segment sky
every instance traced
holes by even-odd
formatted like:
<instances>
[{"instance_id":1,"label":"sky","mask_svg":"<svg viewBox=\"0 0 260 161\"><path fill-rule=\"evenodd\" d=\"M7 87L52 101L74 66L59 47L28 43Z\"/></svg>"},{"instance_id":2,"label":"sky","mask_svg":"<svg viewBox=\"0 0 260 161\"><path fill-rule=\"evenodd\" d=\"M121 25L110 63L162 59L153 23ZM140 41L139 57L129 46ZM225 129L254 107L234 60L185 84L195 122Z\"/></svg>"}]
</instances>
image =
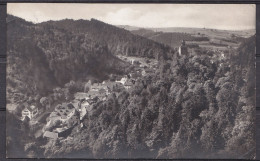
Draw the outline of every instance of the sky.
<instances>
[{"instance_id":1,"label":"sky","mask_svg":"<svg viewBox=\"0 0 260 161\"><path fill-rule=\"evenodd\" d=\"M90 3L86 4L80 3L71 4L61 3L8 3L7 8L7 13L24 19L36 23L52 20L73 19L77 20L80 19L85 19L89 20L92 18L114 25L127 25L141 27L157 28L166 27L184 27L209 28L229 30L234 30L255 29L255 18L256 10L254 4L104 4L96 4Z\"/></svg>"}]
</instances>

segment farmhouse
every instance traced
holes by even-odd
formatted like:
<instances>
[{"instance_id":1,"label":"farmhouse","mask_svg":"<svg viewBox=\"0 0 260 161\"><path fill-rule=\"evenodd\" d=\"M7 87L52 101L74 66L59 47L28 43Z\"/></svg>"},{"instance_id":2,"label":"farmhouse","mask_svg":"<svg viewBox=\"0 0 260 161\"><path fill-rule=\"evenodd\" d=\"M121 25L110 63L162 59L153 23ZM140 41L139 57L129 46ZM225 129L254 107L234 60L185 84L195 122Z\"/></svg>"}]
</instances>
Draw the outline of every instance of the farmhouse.
<instances>
[{"instance_id":1,"label":"farmhouse","mask_svg":"<svg viewBox=\"0 0 260 161\"><path fill-rule=\"evenodd\" d=\"M25 107L22 111L22 119L23 121L26 116L30 119L30 120L35 117L38 113L38 108L37 107L33 105L29 106L28 104L24 104Z\"/></svg>"}]
</instances>

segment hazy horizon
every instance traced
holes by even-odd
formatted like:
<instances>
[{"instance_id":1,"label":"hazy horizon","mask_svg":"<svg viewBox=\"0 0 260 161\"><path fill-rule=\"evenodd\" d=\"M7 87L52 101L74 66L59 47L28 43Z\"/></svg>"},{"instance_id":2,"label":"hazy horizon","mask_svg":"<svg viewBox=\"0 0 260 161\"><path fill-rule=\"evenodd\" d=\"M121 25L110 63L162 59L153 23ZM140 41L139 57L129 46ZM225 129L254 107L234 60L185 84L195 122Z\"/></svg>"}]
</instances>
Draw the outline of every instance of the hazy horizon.
<instances>
[{"instance_id":1,"label":"hazy horizon","mask_svg":"<svg viewBox=\"0 0 260 161\"><path fill-rule=\"evenodd\" d=\"M80 20L78 19L89 20L92 18L114 25L125 25L134 26L142 28L167 28L171 27L194 28L208 28L224 30L240 30L255 29L255 4L178 4L104 4L88 4L44 3L7 3L7 13L24 19L34 23L38 23L51 20L55 21L65 19Z\"/></svg>"},{"instance_id":2,"label":"hazy horizon","mask_svg":"<svg viewBox=\"0 0 260 161\"><path fill-rule=\"evenodd\" d=\"M175 28L181 28L186 29L184 28L189 29L189 28L192 29L204 29L201 27L143 27L139 26L127 25L118 25L112 24L96 19L96 20L112 25L119 27L119 26L124 27L122 26L127 26L135 28L144 29L158 29ZM27 20L22 17L17 16L10 14L9 15L21 18L27 21L28 22L30 22L34 24L38 24L50 21L55 21L72 20L76 21L79 20L84 20L91 21L91 19L95 19L96 18L84 19L74 19L66 18L58 20L48 20L40 22L35 22ZM213 29L227 31L242 31L251 30L255 30L254 28L250 29L224 29L210 28L206 28L205 26L205 29Z\"/></svg>"},{"instance_id":3,"label":"hazy horizon","mask_svg":"<svg viewBox=\"0 0 260 161\"><path fill-rule=\"evenodd\" d=\"M114 25L117 26L125 26L134 27L142 29L159 29L174 28L179 28L186 29L184 28L189 29L204 29L204 28L200 27L142 27L138 26L124 25ZM229 31L242 31L251 30L255 30L254 28L250 29L237 29L239 30L231 29L222 29L210 28L206 28L206 26L205 29L208 29L221 30L226 31L224 30ZM66 19L61 19L64 20ZM45 22L47 22L46 20Z\"/></svg>"}]
</instances>

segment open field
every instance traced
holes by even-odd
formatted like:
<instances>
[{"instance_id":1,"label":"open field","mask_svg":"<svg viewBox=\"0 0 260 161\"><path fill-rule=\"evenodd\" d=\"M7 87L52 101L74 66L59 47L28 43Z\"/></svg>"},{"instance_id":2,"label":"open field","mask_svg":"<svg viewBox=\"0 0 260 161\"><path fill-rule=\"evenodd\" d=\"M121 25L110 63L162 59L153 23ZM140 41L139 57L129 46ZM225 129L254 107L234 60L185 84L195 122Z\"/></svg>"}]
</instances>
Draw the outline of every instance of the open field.
<instances>
[{"instance_id":1,"label":"open field","mask_svg":"<svg viewBox=\"0 0 260 161\"><path fill-rule=\"evenodd\" d=\"M204 48L211 49L226 50L230 48L237 48L242 41L243 40L247 37L251 36L256 33L253 31L255 30L236 31L221 30L211 29L186 28L165 28L157 29L151 28L143 29L145 28L141 28L136 30L131 30L131 32L135 34L152 40L172 47L172 48L176 48L180 46L182 40L186 40L187 44Z\"/></svg>"}]
</instances>

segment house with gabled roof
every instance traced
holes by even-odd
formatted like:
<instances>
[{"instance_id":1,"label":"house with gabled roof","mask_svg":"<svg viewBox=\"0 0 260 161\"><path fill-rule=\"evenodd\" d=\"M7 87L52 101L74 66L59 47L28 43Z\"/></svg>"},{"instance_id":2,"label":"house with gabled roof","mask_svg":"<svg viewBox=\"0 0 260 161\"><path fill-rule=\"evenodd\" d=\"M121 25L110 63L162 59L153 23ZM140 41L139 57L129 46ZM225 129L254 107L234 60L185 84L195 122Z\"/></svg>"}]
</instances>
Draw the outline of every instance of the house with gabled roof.
<instances>
[{"instance_id":1,"label":"house with gabled roof","mask_svg":"<svg viewBox=\"0 0 260 161\"><path fill-rule=\"evenodd\" d=\"M22 119L23 121L26 116L30 119L30 120L35 117L38 113L38 108L36 106L32 105L30 106L26 103L24 103L25 108L22 110Z\"/></svg>"}]
</instances>

